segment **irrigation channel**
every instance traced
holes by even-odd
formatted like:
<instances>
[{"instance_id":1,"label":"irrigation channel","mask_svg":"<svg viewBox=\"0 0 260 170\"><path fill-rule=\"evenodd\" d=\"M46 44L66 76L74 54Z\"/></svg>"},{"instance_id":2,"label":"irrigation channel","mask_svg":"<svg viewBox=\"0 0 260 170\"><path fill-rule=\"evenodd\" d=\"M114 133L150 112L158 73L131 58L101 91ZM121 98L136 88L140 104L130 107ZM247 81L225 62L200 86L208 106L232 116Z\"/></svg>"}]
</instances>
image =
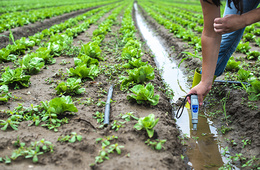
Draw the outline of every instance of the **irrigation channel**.
<instances>
[{"instance_id":1,"label":"irrigation channel","mask_svg":"<svg viewBox=\"0 0 260 170\"><path fill-rule=\"evenodd\" d=\"M223 165L223 164L228 162L227 158L222 155L223 149L219 141L221 141L221 136L218 136L217 131L215 127L213 127L213 122L202 116L199 116L198 130L193 132L192 128L191 117L191 111L185 107L183 113L180 119L177 119L177 123L182 133L182 135L188 138L187 145L185 151L185 155L187 158L187 164L196 170L197 169L204 169L207 167L213 169L217 169ZM173 102L177 101L180 97L184 98L190 88L186 77L183 73L178 67L176 63L168 58L169 54L160 41L160 38L156 36L154 31L150 28L141 15L138 10L137 4L135 2L134 6L137 25L140 31L148 46L151 50L154 55L154 58L158 68L161 72L162 77L174 92ZM200 110L200 115L204 115L207 110ZM238 169L236 166L234 169Z\"/></svg>"}]
</instances>

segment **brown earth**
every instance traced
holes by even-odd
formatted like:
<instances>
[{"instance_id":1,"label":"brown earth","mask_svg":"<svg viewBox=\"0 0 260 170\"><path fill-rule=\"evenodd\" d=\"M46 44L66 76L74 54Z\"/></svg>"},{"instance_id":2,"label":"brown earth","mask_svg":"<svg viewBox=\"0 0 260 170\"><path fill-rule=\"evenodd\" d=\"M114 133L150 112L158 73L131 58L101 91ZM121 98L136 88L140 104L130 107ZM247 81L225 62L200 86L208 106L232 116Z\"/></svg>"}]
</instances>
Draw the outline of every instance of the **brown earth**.
<instances>
[{"instance_id":1,"label":"brown earth","mask_svg":"<svg viewBox=\"0 0 260 170\"><path fill-rule=\"evenodd\" d=\"M0 169L6 170L17 169L53 169L57 170L62 169L158 169L186 169L184 163L181 159L182 150L182 146L178 137L180 132L176 127L176 123L171 117L172 108L168 98L164 94L161 89L165 89L157 70L155 70L155 78L152 82L155 87L155 94L160 94L160 100L158 106L140 105L129 102L126 98L128 94L119 89L118 77L120 73L125 74L121 69L114 73L114 65L123 63L119 60L121 57L122 44L120 40L120 21L112 27L112 31L108 34L102 44L102 55L106 61L100 63L100 68L104 71L93 81L87 80L81 85L86 89L86 93L80 96L74 96L73 100L78 111L74 116L69 116L69 123L65 124L58 128L58 132L54 132L43 127L39 126L28 126L29 121L21 122L17 131L10 129L0 132L0 157L7 155L10 157L12 151L16 148L11 144L19 135L20 140L28 145L32 142L44 139L54 144L54 152L40 155L38 163L33 163L31 159L18 158L9 165L0 162ZM31 76L31 82L30 87L17 90L11 90L12 94L22 99L16 101L10 100L7 104L1 105L1 110L6 109L12 110L21 103L28 108L31 104L39 105L41 101L49 101L57 96L54 89L61 78L59 75L66 75L66 69L74 66L73 59L65 56L56 57L57 62L53 65L49 65L48 68L43 70L36 75ZM104 112L104 106L100 107L96 105L100 101L106 101L106 94L103 92L108 90L111 84L115 84L112 98L111 109L110 124L115 120L124 121L117 116L121 113L133 112L136 117L143 117L153 113L156 117L160 119L158 123L155 127L155 136L152 138L168 139L161 151L156 151L152 149L144 143L148 138L145 131L137 131L132 127L138 122L134 120L124 123L124 126L117 131L113 130L111 125L104 128L97 128L101 125L93 118L93 114L97 111ZM111 142L124 146L121 155L113 154L109 155L110 160L105 160L102 164L98 164L91 168L89 164L94 163L96 157L101 149L101 144L96 142L97 138L108 136L117 135L118 139ZM84 137L81 142L71 143L61 143L57 141L58 137L62 135L68 135L72 132L76 132ZM89 29L74 39L74 45L78 46L81 40L84 43L89 42L93 31L98 26L94 25ZM155 67L155 63L148 51L142 57L142 61L148 61L151 65ZM82 104L89 99L93 100L90 105ZM0 113L1 119L6 119L7 115ZM64 65L59 64L65 60L68 64ZM28 34L22 36L28 36Z\"/></svg>"}]
</instances>

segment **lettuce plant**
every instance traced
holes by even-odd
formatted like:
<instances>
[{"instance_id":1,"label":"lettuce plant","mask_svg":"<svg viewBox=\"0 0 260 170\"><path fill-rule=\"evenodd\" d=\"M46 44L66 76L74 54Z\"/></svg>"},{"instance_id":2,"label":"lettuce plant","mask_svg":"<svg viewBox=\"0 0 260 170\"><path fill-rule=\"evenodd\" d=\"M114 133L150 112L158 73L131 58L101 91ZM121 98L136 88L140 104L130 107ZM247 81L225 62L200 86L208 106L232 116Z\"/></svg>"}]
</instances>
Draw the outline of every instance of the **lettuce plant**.
<instances>
[{"instance_id":1,"label":"lettuce plant","mask_svg":"<svg viewBox=\"0 0 260 170\"><path fill-rule=\"evenodd\" d=\"M83 88L79 88L81 87L80 82L81 84L81 79L71 78L69 78L68 77L67 82L63 82L59 83L57 87L54 89L57 90L56 94L73 94L71 95L77 94L81 94L85 92L85 89Z\"/></svg>"},{"instance_id":2,"label":"lettuce plant","mask_svg":"<svg viewBox=\"0 0 260 170\"><path fill-rule=\"evenodd\" d=\"M66 112L77 112L78 110L75 106L72 101L72 98L69 96L61 96L63 97L58 97L53 99L48 102L42 102L43 106L47 113L52 113L58 115L58 114L62 114Z\"/></svg>"},{"instance_id":3,"label":"lettuce plant","mask_svg":"<svg viewBox=\"0 0 260 170\"><path fill-rule=\"evenodd\" d=\"M139 68L139 67L147 65L148 62L143 62L142 63L141 58L135 59L137 58L132 58L132 59L128 61L128 62L123 65L124 68L132 69L135 68Z\"/></svg>"},{"instance_id":4,"label":"lettuce plant","mask_svg":"<svg viewBox=\"0 0 260 170\"><path fill-rule=\"evenodd\" d=\"M159 120L159 118L155 119L155 115L154 114L150 114L146 117L139 118L138 123L134 125L134 128L138 130L146 129L144 130L146 130L149 137L150 138L152 138L154 134L154 129L153 129L158 122Z\"/></svg>"},{"instance_id":5,"label":"lettuce plant","mask_svg":"<svg viewBox=\"0 0 260 170\"><path fill-rule=\"evenodd\" d=\"M236 62L234 59L234 57L230 57L230 58L227 64L226 69L226 70L231 71L235 71L239 70L240 67L239 66L241 62L239 61Z\"/></svg>"},{"instance_id":6,"label":"lettuce plant","mask_svg":"<svg viewBox=\"0 0 260 170\"><path fill-rule=\"evenodd\" d=\"M97 65L97 66L99 65L99 61L96 59L92 58L85 54L81 54L83 53L79 54L77 58L74 58L75 67L76 66L80 66L78 65L86 64L88 66L93 65Z\"/></svg>"},{"instance_id":7,"label":"lettuce plant","mask_svg":"<svg viewBox=\"0 0 260 170\"><path fill-rule=\"evenodd\" d=\"M94 80L94 78L98 76L99 70L97 65L92 65L88 68L86 64L82 64L84 65L77 66L74 70L74 68L70 68L68 71L70 75L70 76L74 76L82 78L89 78L93 80Z\"/></svg>"},{"instance_id":8,"label":"lettuce plant","mask_svg":"<svg viewBox=\"0 0 260 170\"><path fill-rule=\"evenodd\" d=\"M101 54L101 50L98 44L94 42L89 42L89 43L82 45L80 53L84 54L92 58L98 59L101 60L105 60L100 56Z\"/></svg>"},{"instance_id":9,"label":"lettuce plant","mask_svg":"<svg viewBox=\"0 0 260 170\"><path fill-rule=\"evenodd\" d=\"M256 79L254 80L253 80L249 83L252 85L247 88L247 93L248 93L250 94L248 98L250 99L248 100L255 101L260 100L260 81Z\"/></svg>"},{"instance_id":10,"label":"lettuce plant","mask_svg":"<svg viewBox=\"0 0 260 170\"><path fill-rule=\"evenodd\" d=\"M36 57L32 56L34 55L27 55L29 54L25 55L20 61L19 59L19 63L25 73L30 75L33 74L37 74L44 65L44 59Z\"/></svg>"},{"instance_id":11,"label":"lettuce plant","mask_svg":"<svg viewBox=\"0 0 260 170\"><path fill-rule=\"evenodd\" d=\"M249 42L244 43L241 41L238 45L236 49L237 52L240 52L246 54L248 51L249 53L249 51L251 48L249 44Z\"/></svg>"},{"instance_id":12,"label":"lettuce plant","mask_svg":"<svg viewBox=\"0 0 260 170\"><path fill-rule=\"evenodd\" d=\"M133 58L140 58L142 54L141 51L141 43L139 41L135 40L129 40L125 46L124 47L122 51L122 55L121 53L122 59L126 59L129 60Z\"/></svg>"},{"instance_id":13,"label":"lettuce plant","mask_svg":"<svg viewBox=\"0 0 260 170\"><path fill-rule=\"evenodd\" d=\"M22 72L22 68L20 67L14 70L10 69L9 66L5 68L5 72L2 75L0 79L0 85L13 85L15 87L20 86L20 85L25 87L29 87L30 80L30 76L28 75L24 75Z\"/></svg>"},{"instance_id":14,"label":"lettuce plant","mask_svg":"<svg viewBox=\"0 0 260 170\"><path fill-rule=\"evenodd\" d=\"M138 83L136 84L141 84L147 81L155 79L154 78L154 68L150 65L146 65L132 70L127 70L129 76L127 77L121 77L122 82L121 85L121 90L126 89L132 84Z\"/></svg>"},{"instance_id":15,"label":"lettuce plant","mask_svg":"<svg viewBox=\"0 0 260 170\"><path fill-rule=\"evenodd\" d=\"M258 51L251 51L248 53L247 54L246 58L249 60L258 60L256 59L260 58L260 52Z\"/></svg>"},{"instance_id":16,"label":"lettuce plant","mask_svg":"<svg viewBox=\"0 0 260 170\"><path fill-rule=\"evenodd\" d=\"M6 62L17 60L15 59L18 58L14 55L9 53L11 52L5 48L2 48L0 51L0 62L3 62L1 61Z\"/></svg>"},{"instance_id":17,"label":"lettuce plant","mask_svg":"<svg viewBox=\"0 0 260 170\"><path fill-rule=\"evenodd\" d=\"M238 72L237 79L238 77L238 80L243 82L247 82L252 75L251 76L251 71L247 71L243 69L240 69Z\"/></svg>"},{"instance_id":18,"label":"lettuce plant","mask_svg":"<svg viewBox=\"0 0 260 170\"><path fill-rule=\"evenodd\" d=\"M45 64L53 64L57 61L52 57L55 55L51 55L51 49L49 49L45 47L41 47L37 49L35 53L33 53L35 56L36 57L42 58L44 60Z\"/></svg>"},{"instance_id":19,"label":"lettuce plant","mask_svg":"<svg viewBox=\"0 0 260 170\"><path fill-rule=\"evenodd\" d=\"M8 101L10 97L12 97L10 93L8 93L8 86L7 85L4 85L0 86L0 105L3 101L4 103Z\"/></svg>"},{"instance_id":20,"label":"lettuce plant","mask_svg":"<svg viewBox=\"0 0 260 170\"><path fill-rule=\"evenodd\" d=\"M142 85L137 85L130 89L134 94L130 95L127 96L127 99L130 100L135 100L137 103L138 104L148 103L152 105L157 105L159 102L159 95L154 95L154 86L150 83L149 82L146 86Z\"/></svg>"}]
</instances>

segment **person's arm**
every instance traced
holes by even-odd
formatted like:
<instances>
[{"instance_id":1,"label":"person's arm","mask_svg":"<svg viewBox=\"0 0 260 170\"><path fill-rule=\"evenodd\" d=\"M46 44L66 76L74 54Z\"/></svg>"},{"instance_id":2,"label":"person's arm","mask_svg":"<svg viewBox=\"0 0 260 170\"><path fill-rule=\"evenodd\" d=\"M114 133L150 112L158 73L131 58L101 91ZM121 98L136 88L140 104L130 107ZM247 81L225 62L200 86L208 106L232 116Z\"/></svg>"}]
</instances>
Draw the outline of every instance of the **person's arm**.
<instances>
[{"instance_id":1,"label":"person's arm","mask_svg":"<svg viewBox=\"0 0 260 170\"><path fill-rule=\"evenodd\" d=\"M260 8L257 8L241 15L226 15L225 17L221 18L216 18L214 21L214 28L215 32L223 34L235 31L243 28L256 22L260 21Z\"/></svg>"},{"instance_id":2,"label":"person's arm","mask_svg":"<svg viewBox=\"0 0 260 170\"><path fill-rule=\"evenodd\" d=\"M201 106L203 102L203 98L207 95L211 88L213 80L218 57L221 39L221 35L220 34L215 32L213 24L214 24L214 19L220 17L220 8L213 4L211 0L208 1L212 3L212 4L209 3L202 0L200 0L203 12L204 22L204 27L201 38L202 50L202 58L203 56L202 65L202 75L201 82L196 86L190 90L189 94L194 93L198 95L199 102Z\"/></svg>"}]
</instances>

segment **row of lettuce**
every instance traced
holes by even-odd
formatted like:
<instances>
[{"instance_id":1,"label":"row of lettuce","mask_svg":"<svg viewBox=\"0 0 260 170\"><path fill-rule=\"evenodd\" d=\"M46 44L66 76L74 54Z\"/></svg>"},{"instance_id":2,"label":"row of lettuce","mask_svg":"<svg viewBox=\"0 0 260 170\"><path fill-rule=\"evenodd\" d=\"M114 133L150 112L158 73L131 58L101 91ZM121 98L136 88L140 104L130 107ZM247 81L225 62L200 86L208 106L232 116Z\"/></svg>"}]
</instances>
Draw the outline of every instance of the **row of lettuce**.
<instances>
[{"instance_id":1,"label":"row of lettuce","mask_svg":"<svg viewBox=\"0 0 260 170\"><path fill-rule=\"evenodd\" d=\"M0 14L9 13L17 11L26 11L34 9L46 8L62 6L68 5L83 4L89 3L93 3L93 1L79 0L69 1L71 0L59 1L55 0L49 1L51 0L46 0L39 2L33 0L19 1L10 1L6 0L8 1L2 1L1 0L0 5L2 7L0 10ZM96 0L95 2L102 1L100 0Z\"/></svg>"},{"instance_id":2,"label":"row of lettuce","mask_svg":"<svg viewBox=\"0 0 260 170\"><path fill-rule=\"evenodd\" d=\"M63 14L72 12L73 11L78 11L78 10L91 8L115 2L116 1L104 1L96 3L95 1L94 3L78 4L62 6L45 8L26 11L17 12L7 13L0 15L0 33L5 31L16 27L20 27L26 25L37 22L38 21L42 21L48 18L51 18L55 16L59 16Z\"/></svg>"},{"instance_id":3,"label":"row of lettuce","mask_svg":"<svg viewBox=\"0 0 260 170\"><path fill-rule=\"evenodd\" d=\"M86 44L82 45L80 52L74 60L75 67L68 69L69 77L64 81L59 83L55 89L58 95L62 97L57 97L49 101L41 102L41 105L32 106L29 108L20 105L12 111L3 111L11 116L6 120L0 120L1 129L4 130L11 128L17 130L21 121L31 121L30 126L34 125L37 126L41 125L51 130L58 131L58 127L65 123L68 123L68 118L64 117L68 112L71 114L78 111L72 100L71 96L85 93L85 89L81 87L81 82L89 79L94 80L100 72L99 67L99 62L104 60L102 54L100 46L106 35L111 29L112 25L116 23L119 13L125 8L126 4L116 7L112 12L98 27L98 29L94 30L92 40ZM154 95L154 87L150 81L154 79L154 68L146 62L142 62L141 58L143 54L141 44L135 37L135 28L131 13L133 6L133 2L126 8L122 22L122 26L120 30L122 41L124 45L121 56L124 63L122 67L127 69L128 76L120 77L121 83L120 90L125 91L129 90L134 93L127 96L127 100L134 101L138 104L158 105L159 99L159 95ZM29 74L36 74L46 64L44 59L39 56L39 49L42 49L42 53L48 51L47 55L52 56L50 60L47 60L49 64L56 62L52 57L56 56L60 56L62 52L65 48L65 44L71 44L72 39L76 36L66 34L66 30L65 33L57 34L50 36L50 41L45 43L48 47L40 47L35 53L27 54L18 62L22 66L12 71L8 66L1 78L1 88L10 86L18 88L22 86L29 87ZM19 157L32 158L33 162L38 162L38 156L46 152L53 152L54 145L45 140L37 141L29 147L25 147L25 143L22 143L18 138L16 142L18 149L14 151L10 158L8 156L4 157L0 157L0 162L10 163ZM166 140L150 140L153 136L154 132L154 128L158 121L153 114L139 119L135 117L132 113L127 113L121 117L128 121L132 118L137 119L138 123L133 127L138 130L147 130L148 139L145 143L154 149L161 150ZM102 163L104 160L109 159L108 154L115 152L121 154L120 148L124 147L117 144L110 144L110 140L118 139L113 135L112 137L98 138L97 142L102 141L102 148L95 159L95 163ZM77 140L81 141L82 137L74 132L71 134L57 140L62 141L68 141L72 143ZM14 75L20 72L19 77L24 79L19 81L5 82L3 81L7 74ZM52 51L53 46L61 45L61 53ZM107 12L116 6L115 5L101 9ZM32 65L31 69L26 69L25 63ZM113 129L118 130L120 126L112 125ZM88 20L90 20L97 16L97 11L94 16ZM105 14L100 12L100 16ZM113 124L118 123L115 120ZM6 94L10 97L10 93ZM97 122L102 124L102 121Z\"/></svg>"},{"instance_id":4,"label":"row of lettuce","mask_svg":"<svg viewBox=\"0 0 260 170\"><path fill-rule=\"evenodd\" d=\"M176 37L181 39L186 42L190 45L194 47L195 54L187 53L191 55L187 57L191 57L202 58L195 53L201 52L201 41L200 34L203 29L203 25L202 14L196 13L197 12L192 13L193 10L189 11L189 7L182 6L184 9L176 9L174 3L159 3L155 1L151 2L143 0L139 0L138 3L143 9L149 15L171 32ZM249 100L255 101L260 99L260 90L259 71L258 67L260 64L260 51L258 50L250 51L253 42L258 48L260 45L260 37L256 37L260 35L259 22L245 28L245 33L236 50L236 52L245 54L247 56L236 59L232 56L227 65L226 71L233 74L225 78L237 81L245 82L249 82L252 86L243 86L249 95ZM247 62L243 62L246 58ZM252 67L252 64L256 66L256 67Z\"/></svg>"}]
</instances>

